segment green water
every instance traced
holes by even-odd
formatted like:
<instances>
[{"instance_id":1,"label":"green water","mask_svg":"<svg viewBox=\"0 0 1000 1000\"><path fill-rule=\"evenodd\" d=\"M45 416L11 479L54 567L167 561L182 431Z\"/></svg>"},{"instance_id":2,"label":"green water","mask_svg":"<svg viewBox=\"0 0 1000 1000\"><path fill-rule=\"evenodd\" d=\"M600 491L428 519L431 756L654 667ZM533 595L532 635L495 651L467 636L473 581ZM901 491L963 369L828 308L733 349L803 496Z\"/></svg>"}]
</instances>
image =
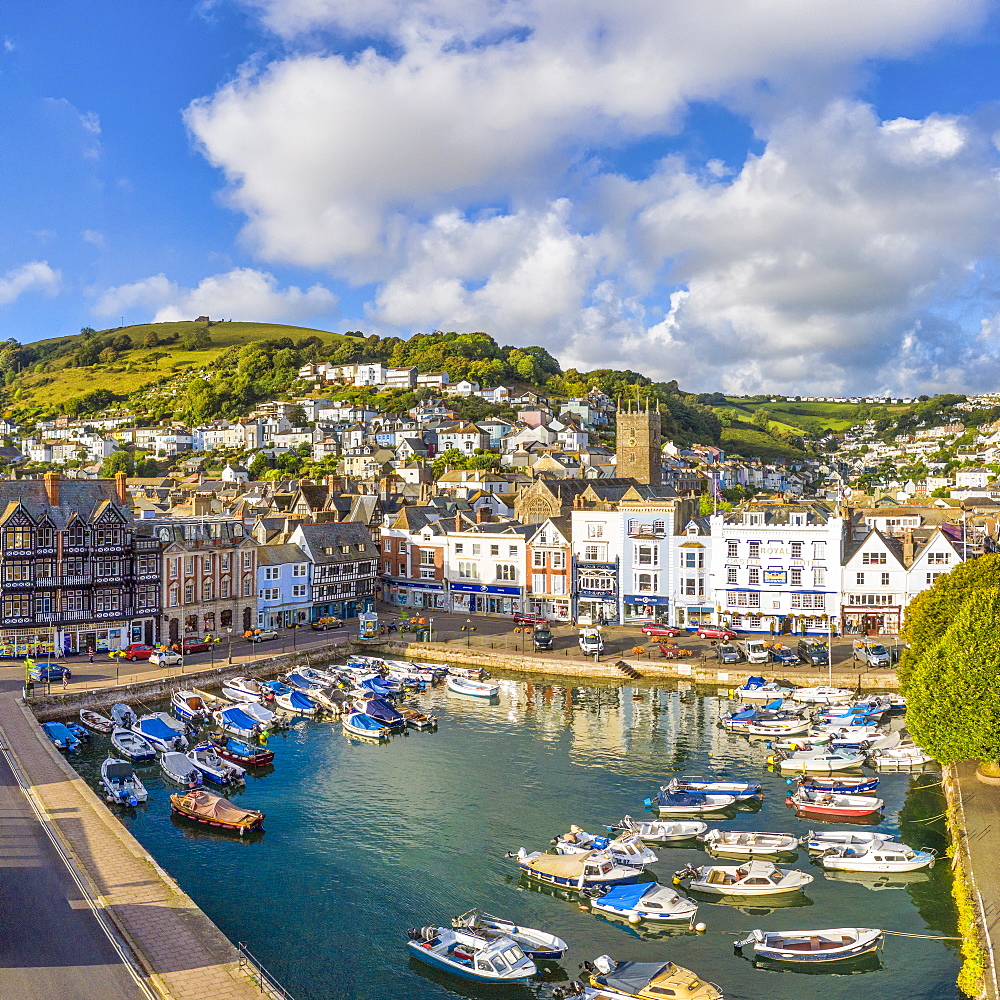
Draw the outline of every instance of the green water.
<instances>
[{"instance_id":1,"label":"green water","mask_svg":"<svg viewBox=\"0 0 1000 1000\"><path fill-rule=\"evenodd\" d=\"M586 911L575 901L524 886L506 852L522 846L539 850L574 823L593 832L627 814L644 816L642 801L674 772L764 781L762 810L718 824L724 828L804 832L822 824L797 819L784 804L785 782L764 768L765 748L721 731L714 723L727 702L712 696L657 688L567 687L504 681L499 704L491 705L436 689L419 696L416 704L439 715L440 731L396 737L384 747L352 742L336 723L299 720L288 734L270 741L277 757L272 772L251 779L235 801L266 812L266 832L251 843L207 831L170 816L166 787L156 767L139 770L151 794L146 807L119 813L128 828L233 941L244 941L296 999L420 997L551 997L553 980L578 977L578 963L605 953L624 960L674 960L718 984L727 998L937 1000L956 999L957 943L888 936L879 967L853 976L759 968L733 954L732 941L752 929L869 926L933 935L956 934L948 862L876 891L871 880L827 879L802 851L792 866L810 871L816 879L796 906L756 908L703 902L697 915L709 928L702 936L661 928L648 933ZM542 983L525 987L478 986L431 971L407 958L406 928L442 922L474 906L555 933L571 944L570 952ZM886 774L878 790L887 808L882 826L912 846L945 849L942 797L934 775ZM654 847L661 858L652 870L664 884L686 863L705 864L708 856L688 845ZM92 782L109 744L102 736L73 760Z\"/></svg>"}]
</instances>

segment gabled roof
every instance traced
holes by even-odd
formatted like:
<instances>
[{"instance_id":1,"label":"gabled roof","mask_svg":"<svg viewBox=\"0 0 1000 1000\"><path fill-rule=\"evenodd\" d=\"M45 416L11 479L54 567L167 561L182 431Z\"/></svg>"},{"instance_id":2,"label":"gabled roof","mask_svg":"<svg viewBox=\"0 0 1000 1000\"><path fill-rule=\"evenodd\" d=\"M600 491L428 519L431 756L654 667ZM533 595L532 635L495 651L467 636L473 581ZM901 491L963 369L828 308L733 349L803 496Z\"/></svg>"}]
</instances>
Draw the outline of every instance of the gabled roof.
<instances>
[{"instance_id":1,"label":"gabled roof","mask_svg":"<svg viewBox=\"0 0 1000 1000\"><path fill-rule=\"evenodd\" d=\"M258 565L279 565L308 562L308 558L306 554L298 545L289 543L281 544L261 544L257 550L257 559Z\"/></svg>"}]
</instances>

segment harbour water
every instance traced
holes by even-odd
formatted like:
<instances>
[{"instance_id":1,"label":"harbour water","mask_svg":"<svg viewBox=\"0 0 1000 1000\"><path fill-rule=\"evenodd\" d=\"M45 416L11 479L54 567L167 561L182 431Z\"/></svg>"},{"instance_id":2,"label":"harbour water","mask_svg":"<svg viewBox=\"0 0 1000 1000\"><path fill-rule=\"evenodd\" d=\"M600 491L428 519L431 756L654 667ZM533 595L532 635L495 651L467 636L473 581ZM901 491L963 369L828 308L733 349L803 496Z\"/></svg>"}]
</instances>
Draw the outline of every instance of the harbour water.
<instances>
[{"instance_id":1,"label":"harbour water","mask_svg":"<svg viewBox=\"0 0 1000 1000\"><path fill-rule=\"evenodd\" d=\"M786 781L765 768L766 750L715 726L726 699L698 692L646 687L577 687L504 680L499 702L491 704L433 689L415 702L440 718L439 732L412 732L381 746L352 742L337 723L299 720L288 734L270 739L276 764L232 798L267 813L265 833L244 842L170 817L167 786L154 766L139 771L151 794L147 805L117 812L134 835L233 941L244 941L296 1000L384 1000L389 997L551 997L554 983L579 977L578 964L604 953L624 960L673 960L719 985L727 998L930 1000L957 1000L958 942L889 935L879 962L853 975L760 967L734 955L732 943L752 930L866 925L939 938L957 934L947 859L929 871L885 878L825 876L803 850L789 866L809 871L816 879L791 905L740 906L702 902L697 916L709 929L700 936L679 928L649 930L596 916L571 895L561 898L524 885L506 851L543 849L573 823L595 833L625 815L646 816L641 802L676 773L763 781L763 808L717 824L720 828L804 832L833 825L798 819L785 805ZM556 933L570 944L570 953L541 982L524 987L482 987L430 971L406 955L407 928L442 923L473 907ZM945 849L943 798L935 774L883 774L879 794L887 803L882 828L914 847ZM654 848L661 858L651 871L663 884L685 864L706 864L710 858L691 843ZM93 785L109 743L96 735L72 762Z\"/></svg>"}]
</instances>

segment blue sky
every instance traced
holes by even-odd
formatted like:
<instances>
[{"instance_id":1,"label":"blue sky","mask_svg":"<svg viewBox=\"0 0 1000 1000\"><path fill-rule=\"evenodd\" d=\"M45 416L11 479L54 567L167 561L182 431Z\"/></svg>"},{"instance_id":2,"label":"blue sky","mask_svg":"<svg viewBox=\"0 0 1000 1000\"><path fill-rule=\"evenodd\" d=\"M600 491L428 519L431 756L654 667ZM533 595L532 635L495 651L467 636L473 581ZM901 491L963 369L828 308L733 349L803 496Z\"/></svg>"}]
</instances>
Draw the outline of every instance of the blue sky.
<instances>
[{"instance_id":1,"label":"blue sky","mask_svg":"<svg viewBox=\"0 0 1000 1000\"><path fill-rule=\"evenodd\" d=\"M404 335L428 329L486 330L505 343L545 345L568 365L633 367L698 391L907 392L997 388L1000 114L996 103L999 22L994 7L978 0L841 0L723 0L708 7L679 2L572 0L206 0L130 4L52 0L45 9L17 0L0 12L0 207L0 333L25 342L96 327L202 315Z\"/></svg>"}]
</instances>

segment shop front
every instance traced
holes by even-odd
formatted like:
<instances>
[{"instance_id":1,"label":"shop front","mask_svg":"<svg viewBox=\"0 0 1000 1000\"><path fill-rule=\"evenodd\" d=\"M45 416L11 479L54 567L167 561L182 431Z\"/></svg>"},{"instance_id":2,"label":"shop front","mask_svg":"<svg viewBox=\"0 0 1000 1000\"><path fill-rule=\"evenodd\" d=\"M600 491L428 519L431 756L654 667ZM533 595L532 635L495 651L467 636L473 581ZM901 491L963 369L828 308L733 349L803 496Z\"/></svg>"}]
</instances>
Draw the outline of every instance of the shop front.
<instances>
[{"instance_id":1,"label":"shop front","mask_svg":"<svg viewBox=\"0 0 1000 1000\"><path fill-rule=\"evenodd\" d=\"M869 607L853 605L841 607L845 633L871 635L898 634L900 627L902 611L901 606L873 606Z\"/></svg>"},{"instance_id":2,"label":"shop front","mask_svg":"<svg viewBox=\"0 0 1000 1000\"><path fill-rule=\"evenodd\" d=\"M603 624L614 625L620 624L618 581L618 564L581 561L574 567L575 605L575 619L578 625L594 626Z\"/></svg>"},{"instance_id":3,"label":"shop front","mask_svg":"<svg viewBox=\"0 0 1000 1000\"><path fill-rule=\"evenodd\" d=\"M395 600L389 602L401 607L407 607L434 610L446 610L446 598L443 582L432 582L398 581L395 585Z\"/></svg>"},{"instance_id":4,"label":"shop front","mask_svg":"<svg viewBox=\"0 0 1000 1000\"><path fill-rule=\"evenodd\" d=\"M701 625L715 624L717 611L715 607L702 605L675 605L675 619L674 624L680 627L686 627L695 628Z\"/></svg>"},{"instance_id":5,"label":"shop front","mask_svg":"<svg viewBox=\"0 0 1000 1000\"><path fill-rule=\"evenodd\" d=\"M631 595L625 594L623 598L624 608L624 622L629 623L656 623L668 621L669 597L646 594Z\"/></svg>"},{"instance_id":6,"label":"shop front","mask_svg":"<svg viewBox=\"0 0 1000 1000\"><path fill-rule=\"evenodd\" d=\"M543 617L550 621L561 621L568 622L571 617L570 596L557 596L530 594L527 599L525 611L536 616Z\"/></svg>"},{"instance_id":7,"label":"shop front","mask_svg":"<svg viewBox=\"0 0 1000 1000\"><path fill-rule=\"evenodd\" d=\"M456 613L509 615L521 610L523 605L523 591L521 587L501 586L492 586L454 582L450 584L451 602L451 610Z\"/></svg>"}]
</instances>

